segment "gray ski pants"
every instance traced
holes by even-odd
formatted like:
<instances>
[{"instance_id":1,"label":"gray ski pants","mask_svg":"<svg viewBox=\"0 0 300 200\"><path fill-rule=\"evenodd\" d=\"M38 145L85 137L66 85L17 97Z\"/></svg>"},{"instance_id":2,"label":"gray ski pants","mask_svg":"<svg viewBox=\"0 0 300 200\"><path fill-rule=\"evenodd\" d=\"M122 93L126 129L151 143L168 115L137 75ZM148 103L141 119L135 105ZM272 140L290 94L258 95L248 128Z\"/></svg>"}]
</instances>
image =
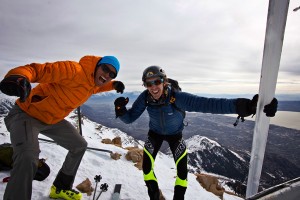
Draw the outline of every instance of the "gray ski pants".
<instances>
[{"instance_id":1,"label":"gray ski pants","mask_svg":"<svg viewBox=\"0 0 300 200\"><path fill-rule=\"evenodd\" d=\"M40 133L54 140L58 144L68 150L68 153L60 171L65 174L74 177L73 182L79 166L87 147L87 143L83 137L78 132L74 126L67 121L63 120L53 125L46 124L28 115L16 105L15 105L5 118L5 122L7 129L10 133L11 141L14 153L13 156L13 168L11 171L11 175L4 194L4 200L30 200L32 192L32 182L36 172L38 163L40 150L39 146L38 135ZM50 162L55 162L55 160L51 160ZM50 185L49 190L50 192Z\"/></svg>"}]
</instances>

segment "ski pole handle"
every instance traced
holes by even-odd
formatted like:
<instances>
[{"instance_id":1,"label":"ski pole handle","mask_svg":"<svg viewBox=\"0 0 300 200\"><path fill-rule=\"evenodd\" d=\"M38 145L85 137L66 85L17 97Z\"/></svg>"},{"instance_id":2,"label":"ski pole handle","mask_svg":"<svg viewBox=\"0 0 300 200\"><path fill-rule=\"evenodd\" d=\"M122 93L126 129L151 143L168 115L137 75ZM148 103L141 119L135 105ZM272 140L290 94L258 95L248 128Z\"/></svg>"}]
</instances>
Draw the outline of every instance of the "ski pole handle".
<instances>
[{"instance_id":1,"label":"ski pole handle","mask_svg":"<svg viewBox=\"0 0 300 200\"><path fill-rule=\"evenodd\" d=\"M101 175L96 175L94 178L94 179L96 183L95 190L94 191L93 200L95 200L95 197L97 189L98 181L99 183L102 178ZM100 194L101 194L101 193L100 192Z\"/></svg>"},{"instance_id":2,"label":"ski pole handle","mask_svg":"<svg viewBox=\"0 0 300 200\"><path fill-rule=\"evenodd\" d=\"M108 189L108 184L106 183L102 184L101 184L100 188L101 190L100 194L97 196L96 200L98 200L102 193L103 192L107 191Z\"/></svg>"}]
</instances>

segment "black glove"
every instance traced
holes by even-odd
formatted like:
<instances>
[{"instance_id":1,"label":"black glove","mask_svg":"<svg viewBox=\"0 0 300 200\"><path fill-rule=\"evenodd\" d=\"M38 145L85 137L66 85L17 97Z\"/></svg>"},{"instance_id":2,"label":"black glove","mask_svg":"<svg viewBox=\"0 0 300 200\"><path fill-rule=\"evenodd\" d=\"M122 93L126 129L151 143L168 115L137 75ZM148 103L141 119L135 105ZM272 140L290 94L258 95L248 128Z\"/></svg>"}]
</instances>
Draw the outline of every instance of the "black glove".
<instances>
[{"instance_id":1,"label":"black glove","mask_svg":"<svg viewBox=\"0 0 300 200\"><path fill-rule=\"evenodd\" d=\"M236 102L236 111L238 115L242 118L252 115L254 115L256 114L256 110L258 99L258 94L256 94L252 99L252 100L244 98L238 98Z\"/></svg>"},{"instance_id":2,"label":"black glove","mask_svg":"<svg viewBox=\"0 0 300 200\"><path fill-rule=\"evenodd\" d=\"M252 99L252 100L244 98L238 98L236 102L236 111L238 115L236 122L232 125L237 126L237 125L238 124L240 117L242 122L244 122L246 120L243 118L252 115L254 116L256 114L256 110L258 99L258 94L256 94Z\"/></svg>"},{"instance_id":3,"label":"black glove","mask_svg":"<svg viewBox=\"0 0 300 200\"><path fill-rule=\"evenodd\" d=\"M129 101L129 98L120 97L118 98L114 101L115 109L116 118L123 115L127 112L126 106Z\"/></svg>"},{"instance_id":4,"label":"black glove","mask_svg":"<svg viewBox=\"0 0 300 200\"><path fill-rule=\"evenodd\" d=\"M238 98L236 104L236 109L238 116L236 121L234 124L235 127L237 125L240 118L243 123L245 121L244 118L245 117L252 115L254 116L256 114L256 110L258 99L258 94L257 94L251 99L253 100L242 98ZM278 102L276 98L273 98L273 99L270 104L264 106L263 112L267 114L265 115L268 117L274 117L276 112L277 112L277 108Z\"/></svg>"},{"instance_id":5,"label":"black glove","mask_svg":"<svg viewBox=\"0 0 300 200\"><path fill-rule=\"evenodd\" d=\"M24 102L29 95L31 90L31 86L30 83L25 77L17 75L12 75L3 79L0 84L0 90L5 94L11 96L16 96L20 97L20 101L23 102Z\"/></svg>"},{"instance_id":6,"label":"black glove","mask_svg":"<svg viewBox=\"0 0 300 200\"><path fill-rule=\"evenodd\" d=\"M114 81L113 84L114 89L118 92L116 93L121 93L122 94L125 88L125 85L120 81Z\"/></svg>"},{"instance_id":7,"label":"black glove","mask_svg":"<svg viewBox=\"0 0 300 200\"><path fill-rule=\"evenodd\" d=\"M263 112L267 114L265 115L268 117L274 117L276 112L277 112L277 110L278 102L276 98L273 98L273 99L270 104L264 106Z\"/></svg>"}]
</instances>

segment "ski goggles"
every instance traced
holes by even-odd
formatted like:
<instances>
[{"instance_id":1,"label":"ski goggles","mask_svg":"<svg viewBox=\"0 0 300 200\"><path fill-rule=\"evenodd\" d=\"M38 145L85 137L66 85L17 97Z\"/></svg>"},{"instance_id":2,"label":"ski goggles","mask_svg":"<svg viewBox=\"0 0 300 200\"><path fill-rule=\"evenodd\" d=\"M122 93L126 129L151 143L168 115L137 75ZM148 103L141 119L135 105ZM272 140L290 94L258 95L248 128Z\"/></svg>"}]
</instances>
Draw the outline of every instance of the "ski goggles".
<instances>
[{"instance_id":1,"label":"ski goggles","mask_svg":"<svg viewBox=\"0 0 300 200\"><path fill-rule=\"evenodd\" d=\"M115 73L109 69L109 67L105 64L100 64L100 68L101 67L103 72L106 73L108 73L110 78L112 79L116 78L117 74L116 76L116 73Z\"/></svg>"},{"instance_id":2,"label":"ski goggles","mask_svg":"<svg viewBox=\"0 0 300 200\"><path fill-rule=\"evenodd\" d=\"M157 85L155 86L159 85L164 82L164 80L162 77L161 79L157 79L152 81L145 81L144 84L145 87L150 87L154 85Z\"/></svg>"}]
</instances>

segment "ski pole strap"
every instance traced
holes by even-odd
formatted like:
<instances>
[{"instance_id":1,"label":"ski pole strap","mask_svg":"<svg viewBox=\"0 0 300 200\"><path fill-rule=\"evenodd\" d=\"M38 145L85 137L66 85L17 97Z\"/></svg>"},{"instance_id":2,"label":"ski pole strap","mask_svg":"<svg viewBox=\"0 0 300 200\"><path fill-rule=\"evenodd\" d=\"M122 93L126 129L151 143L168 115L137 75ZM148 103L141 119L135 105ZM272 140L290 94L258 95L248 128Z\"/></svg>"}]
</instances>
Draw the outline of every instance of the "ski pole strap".
<instances>
[{"instance_id":1,"label":"ski pole strap","mask_svg":"<svg viewBox=\"0 0 300 200\"><path fill-rule=\"evenodd\" d=\"M232 125L237 126L239 122L239 119L241 119L241 122L244 122L245 120L243 116L242 118L239 114L234 124Z\"/></svg>"}]
</instances>

